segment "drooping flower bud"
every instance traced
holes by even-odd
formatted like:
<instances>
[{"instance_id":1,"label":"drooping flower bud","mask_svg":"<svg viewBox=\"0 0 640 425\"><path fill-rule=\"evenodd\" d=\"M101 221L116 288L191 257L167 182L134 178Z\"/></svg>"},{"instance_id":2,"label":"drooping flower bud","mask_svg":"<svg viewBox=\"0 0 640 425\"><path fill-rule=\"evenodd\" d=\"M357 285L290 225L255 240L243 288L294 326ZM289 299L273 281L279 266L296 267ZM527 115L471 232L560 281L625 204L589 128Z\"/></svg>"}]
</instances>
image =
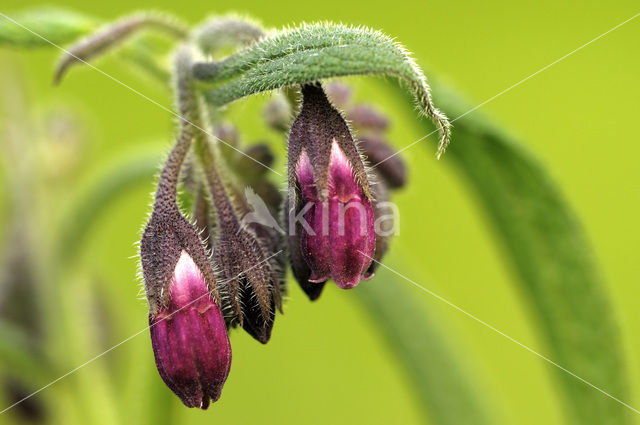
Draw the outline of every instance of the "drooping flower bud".
<instances>
[{"instance_id":1,"label":"drooping flower bud","mask_svg":"<svg viewBox=\"0 0 640 425\"><path fill-rule=\"evenodd\" d=\"M285 207L283 213L283 221L285 229L289 229L289 233L287 237L289 259L293 275L296 280L303 291L312 302L319 298L325 286L325 283L316 283L310 282L311 272L309 266L303 257L302 252L299 248L301 243L300 239L302 234L302 226L298 223L294 223L294 229L289 228L290 218L289 198L285 198Z\"/></svg>"},{"instance_id":2,"label":"drooping flower bud","mask_svg":"<svg viewBox=\"0 0 640 425\"><path fill-rule=\"evenodd\" d=\"M151 338L159 373L167 385L189 407L207 408L210 400L217 401L229 370L231 354L228 338L218 303L219 298L214 276L206 251L196 229L181 215L176 203L176 188L180 165L189 146L190 132L184 129L161 175L153 213L143 235L140 246L143 277L150 308L149 321L151 328Z\"/></svg>"},{"instance_id":3,"label":"drooping flower bud","mask_svg":"<svg viewBox=\"0 0 640 425\"><path fill-rule=\"evenodd\" d=\"M158 310L155 315L150 314L149 321L153 349L158 370L165 383L182 401L186 406L207 409L210 403L218 400L230 370L231 360L231 349L224 319L219 307L212 296L200 270L191 257L183 250L173 272L168 290L170 302Z\"/></svg>"},{"instance_id":4,"label":"drooping flower bud","mask_svg":"<svg viewBox=\"0 0 640 425\"><path fill-rule=\"evenodd\" d=\"M402 187L406 184L407 176L407 169L404 161L397 153L381 136L373 135L364 136L359 139L359 146L375 173L384 179L385 183L392 189L397 189Z\"/></svg>"},{"instance_id":5,"label":"drooping flower bud","mask_svg":"<svg viewBox=\"0 0 640 425\"><path fill-rule=\"evenodd\" d=\"M230 312L225 316L229 325L234 326L239 324L253 337L262 343L267 343L270 338L277 307L282 313L282 294L284 290L284 270L282 262L282 239L276 230L278 223L263 223L244 219L248 217L251 210L247 202L227 174L220 171L225 170L224 164L215 162L214 157L209 157L211 163L206 166L206 175L215 209L217 234L212 247L214 262L218 268L217 272L224 300L230 308ZM266 210L266 216L271 217L268 208L265 204L259 204L260 199L256 196L252 205L254 209L258 208ZM216 149L213 145L208 149Z\"/></svg>"},{"instance_id":6,"label":"drooping flower bud","mask_svg":"<svg viewBox=\"0 0 640 425\"><path fill-rule=\"evenodd\" d=\"M219 296L212 267L197 230L181 213L177 204L177 187L181 169L194 137L194 129L191 124L184 123L177 141L169 156L160 176L151 218L145 229L140 245L140 254L145 287L150 309L149 316L152 343L159 373L169 388L174 391L187 406L206 409L211 400L216 401L228 374L231 360L231 349L219 306ZM179 49L176 57L178 96L182 114L192 118L194 103L189 93L190 88L188 80L184 78L189 69L189 55L187 49Z\"/></svg>"},{"instance_id":7,"label":"drooping flower bud","mask_svg":"<svg viewBox=\"0 0 640 425\"><path fill-rule=\"evenodd\" d=\"M352 91L350 87L339 81L334 81L326 86L325 90L328 97L333 104L342 109L346 109L349 104L351 100L352 95Z\"/></svg>"},{"instance_id":8,"label":"drooping flower bud","mask_svg":"<svg viewBox=\"0 0 640 425\"><path fill-rule=\"evenodd\" d=\"M306 85L302 87L303 103L300 113L292 125L289 141L289 234L302 230L299 239L289 237L291 257L296 257L299 251L310 270L309 283L322 283L332 278L340 288L354 288L361 279L368 277L365 273L370 265L375 249L375 238L372 194L363 163L344 118L329 102L322 88L317 85Z\"/></svg>"},{"instance_id":9,"label":"drooping flower bud","mask_svg":"<svg viewBox=\"0 0 640 425\"><path fill-rule=\"evenodd\" d=\"M351 123L351 125L361 130L366 130L374 132L379 132L383 131L388 127L389 123L386 117L379 112L374 108L366 104L358 104L353 106L346 111L346 117Z\"/></svg>"}]
</instances>

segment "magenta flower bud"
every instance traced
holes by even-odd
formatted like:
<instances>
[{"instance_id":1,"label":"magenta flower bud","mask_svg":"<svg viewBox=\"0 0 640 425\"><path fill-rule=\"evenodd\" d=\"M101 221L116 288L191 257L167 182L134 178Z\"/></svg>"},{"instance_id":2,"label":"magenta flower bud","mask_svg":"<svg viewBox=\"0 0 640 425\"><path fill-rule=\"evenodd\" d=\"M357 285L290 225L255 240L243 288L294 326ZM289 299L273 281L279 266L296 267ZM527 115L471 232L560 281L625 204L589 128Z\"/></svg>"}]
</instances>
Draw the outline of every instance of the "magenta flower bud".
<instances>
[{"instance_id":1,"label":"magenta flower bud","mask_svg":"<svg viewBox=\"0 0 640 425\"><path fill-rule=\"evenodd\" d=\"M290 230L287 240L289 248L289 259L293 275L303 291L312 302L319 298L326 283L315 283L308 281L311 275L311 271L307 263L302 256L302 251L299 249L300 245L300 240L302 232L302 228L299 223L294 227L292 232L289 226L290 218L289 198L286 197L283 214L283 221L285 228Z\"/></svg>"},{"instance_id":2,"label":"magenta flower bud","mask_svg":"<svg viewBox=\"0 0 640 425\"><path fill-rule=\"evenodd\" d=\"M307 84L303 89L303 107L292 127L289 142L289 174L291 214L298 215L289 219L289 225L295 220L294 232L301 231L300 238L289 237L293 270L301 268L299 264L293 264L294 258L303 258L309 270L308 283L322 283L332 278L339 287L346 289L355 287L361 280L370 276L367 272L375 251L375 237L373 203L369 184L362 161L345 121L338 111L331 105L321 87ZM303 221L298 223L301 214Z\"/></svg>"},{"instance_id":3,"label":"magenta flower bud","mask_svg":"<svg viewBox=\"0 0 640 425\"><path fill-rule=\"evenodd\" d=\"M159 374L170 389L189 407L207 408L211 400L216 401L228 374L231 358L229 342L224 321L219 306L218 290L209 258L196 229L181 214L175 202L175 189L178 173L175 157L185 147L179 142L170 155L160 179L154 210L145 230L140 244L141 260L146 292L150 307L149 316L151 339Z\"/></svg>"},{"instance_id":4,"label":"magenta flower bud","mask_svg":"<svg viewBox=\"0 0 640 425\"><path fill-rule=\"evenodd\" d=\"M210 293L204 278L194 260L183 250L174 270L169 286L170 300L166 307L161 307L154 315L150 313L149 320L152 344L156 363L159 373L165 383L182 401L186 406L207 409L210 403L218 400L229 373L231 362L231 348L224 319L218 306Z\"/></svg>"},{"instance_id":5,"label":"magenta flower bud","mask_svg":"<svg viewBox=\"0 0 640 425\"><path fill-rule=\"evenodd\" d=\"M229 372L231 353L225 323L221 313L219 292L209 256L196 228L181 213L177 203L177 187L183 164L194 136L192 125L183 125L175 145L171 151L159 179L153 210L140 242L140 257L149 309L150 332L157 368L164 382L189 407L207 408L212 400L217 401ZM190 63L188 50L180 49L176 55L178 96L181 114L191 116L192 99L189 95L188 79Z\"/></svg>"}]
</instances>

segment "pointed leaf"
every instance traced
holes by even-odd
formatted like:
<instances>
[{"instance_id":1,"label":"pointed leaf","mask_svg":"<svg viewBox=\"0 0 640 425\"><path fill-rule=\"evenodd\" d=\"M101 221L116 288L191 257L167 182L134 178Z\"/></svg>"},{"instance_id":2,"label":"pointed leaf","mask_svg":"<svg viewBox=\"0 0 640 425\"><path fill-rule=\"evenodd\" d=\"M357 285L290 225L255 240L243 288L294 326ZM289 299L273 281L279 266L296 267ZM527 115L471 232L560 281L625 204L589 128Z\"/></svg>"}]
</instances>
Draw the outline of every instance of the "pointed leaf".
<instances>
[{"instance_id":1,"label":"pointed leaf","mask_svg":"<svg viewBox=\"0 0 640 425\"><path fill-rule=\"evenodd\" d=\"M514 270L526 301L530 306L547 348L539 350L556 363L620 400L629 401L627 374L615 318L593 254L579 222L557 186L537 159L516 140L474 113L455 121L455 141L445 158L459 171L487 214L503 247L506 258ZM564 393L566 411L574 424L629 424L632 411L576 378L558 369L552 368ZM454 118L471 109L459 96L441 85L435 84L434 90L445 111ZM431 128L424 126L423 131L430 132Z\"/></svg>"},{"instance_id":2,"label":"pointed leaf","mask_svg":"<svg viewBox=\"0 0 640 425\"><path fill-rule=\"evenodd\" d=\"M260 92L337 76L373 74L393 76L402 81L416 98L420 110L431 118L441 133L440 153L445 149L449 139L449 124L445 116L436 109L431 100L430 90L425 77L405 49L382 33L368 29L329 24L314 24L283 32L259 42L246 49L219 62L203 63L194 65L194 76L204 82L203 87L208 90L207 100L214 105L220 106L245 96Z\"/></svg>"}]
</instances>

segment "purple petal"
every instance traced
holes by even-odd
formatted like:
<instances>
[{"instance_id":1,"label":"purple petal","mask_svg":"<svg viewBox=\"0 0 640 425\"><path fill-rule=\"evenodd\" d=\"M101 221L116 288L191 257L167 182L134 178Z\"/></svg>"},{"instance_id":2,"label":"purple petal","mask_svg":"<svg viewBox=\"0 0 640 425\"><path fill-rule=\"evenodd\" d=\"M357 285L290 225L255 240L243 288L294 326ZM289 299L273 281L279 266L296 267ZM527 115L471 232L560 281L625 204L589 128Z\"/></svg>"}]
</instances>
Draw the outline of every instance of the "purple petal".
<instances>
[{"instance_id":1,"label":"purple petal","mask_svg":"<svg viewBox=\"0 0 640 425\"><path fill-rule=\"evenodd\" d=\"M331 149L329 168L329 190L330 196L334 196L343 202L348 202L353 198L359 195L360 189L353 174L353 170L350 162L338 145L334 140Z\"/></svg>"},{"instance_id":2,"label":"purple petal","mask_svg":"<svg viewBox=\"0 0 640 425\"><path fill-rule=\"evenodd\" d=\"M189 407L207 408L211 400L215 402L219 397L229 372L231 361L231 349L224 319L218 306L210 295L208 288L199 270L189 255L183 252L176 266L170 285L171 302L169 306L159 311L154 318L150 318L150 331L155 359L160 376L171 390Z\"/></svg>"},{"instance_id":3,"label":"purple petal","mask_svg":"<svg viewBox=\"0 0 640 425\"><path fill-rule=\"evenodd\" d=\"M296 165L296 175L301 188L302 195L305 200L313 200L317 199L317 192L315 184L313 168L308 155L306 151L303 149Z\"/></svg>"},{"instance_id":4,"label":"purple petal","mask_svg":"<svg viewBox=\"0 0 640 425\"><path fill-rule=\"evenodd\" d=\"M328 215L329 210L328 203L318 201L313 206L306 214L305 218L311 227L315 235L311 235L304 230L301 236L301 246L302 254L310 269L311 275L308 282L319 283L324 282L329 279L330 273L330 243L329 234L330 218Z\"/></svg>"},{"instance_id":5,"label":"purple petal","mask_svg":"<svg viewBox=\"0 0 640 425\"><path fill-rule=\"evenodd\" d=\"M338 286L344 289L354 288L358 284L371 261L368 256L375 244L375 236L373 218L370 202L366 200L355 199L347 204L341 202L336 199L332 199L330 205L332 226L330 234L331 244L331 276Z\"/></svg>"}]
</instances>

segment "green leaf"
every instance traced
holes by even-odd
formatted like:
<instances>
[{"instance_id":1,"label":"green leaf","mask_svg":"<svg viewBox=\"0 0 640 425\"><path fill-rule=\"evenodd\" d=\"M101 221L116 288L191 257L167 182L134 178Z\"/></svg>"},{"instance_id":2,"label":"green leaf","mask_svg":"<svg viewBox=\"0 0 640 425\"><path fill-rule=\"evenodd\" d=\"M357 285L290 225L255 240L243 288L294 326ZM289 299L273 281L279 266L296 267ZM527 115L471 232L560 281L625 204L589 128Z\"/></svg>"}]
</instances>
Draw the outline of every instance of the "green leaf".
<instances>
[{"instance_id":1,"label":"green leaf","mask_svg":"<svg viewBox=\"0 0 640 425\"><path fill-rule=\"evenodd\" d=\"M455 121L454 141L446 157L462 176L486 213L504 249L505 256L512 266L547 348L539 350L556 363L622 401L629 401L627 375L615 319L595 260L580 224L558 188L539 161L516 140L487 122L486 118L476 112ZM629 424L631 410L558 368L553 368L565 398L565 409L574 424ZM434 93L450 116L458 117L471 108L455 94L441 85L434 85ZM430 133L430 128L426 125L423 130Z\"/></svg>"},{"instance_id":2,"label":"green leaf","mask_svg":"<svg viewBox=\"0 0 640 425\"><path fill-rule=\"evenodd\" d=\"M53 48L53 44L62 45L70 42L96 29L98 21L85 15L64 9L47 7L29 10L17 13L7 14L7 18L0 15L0 46L5 45L34 48L41 47Z\"/></svg>"},{"instance_id":3,"label":"green leaf","mask_svg":"<svg viewBox=\"0 0 640 425\"><path fill-rule=\"evenodd\" d=\"M311 82L325 78L352 75L377 74L395 77L404 83L416 98L420 110L431 118L441 133L440 153L445 149L449 139L449 124L445 116L436 109L431 100L430 90L424 75L404 49L384 34L368 29L329 24L305 25L305 26L277 34L219 62L194 64L194 77L203 81L203 88L208 91L207 98L211 104L220 106L245 96L287 86Z\"/></svg>"},{"instance_id":4,"label":"green leaf","mask_svg":"<svg viewBox=\"0 0 640 425\"><path fill-rule=\"evenodd\" d=\"M380 284L363 285L359 292L359 298L370 314L373 321L387 341L387 345L395 354L397 361L413 384L413 391L422 410L429 422L437 425L465 425L495 424L495 421L490 421L484 408L485 403L475 389L470 378L463 373L464 369L458 360L454 350L439 330L437 325L433 324L422 306L415 301L415 295L407 287L407 283L381 267L376 274Z\"/></svg>"}]
</instances>

